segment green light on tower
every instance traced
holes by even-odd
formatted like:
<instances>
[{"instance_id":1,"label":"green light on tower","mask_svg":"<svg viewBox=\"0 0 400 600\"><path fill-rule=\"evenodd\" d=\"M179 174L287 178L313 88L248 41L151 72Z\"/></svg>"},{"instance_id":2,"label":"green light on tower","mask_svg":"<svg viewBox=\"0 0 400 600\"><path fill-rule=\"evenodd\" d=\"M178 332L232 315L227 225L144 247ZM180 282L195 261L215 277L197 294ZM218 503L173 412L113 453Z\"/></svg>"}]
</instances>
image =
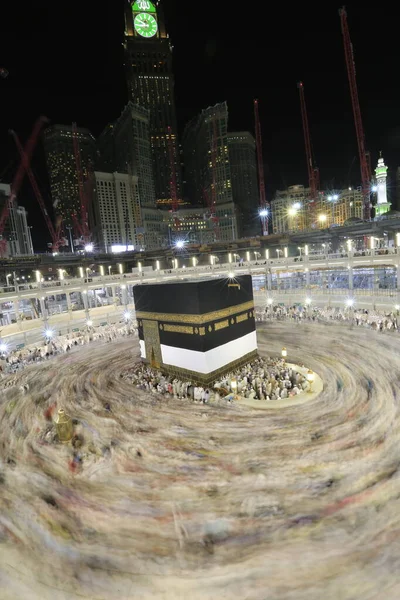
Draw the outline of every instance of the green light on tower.
<instances>
[{"instance_id":1,"label":"green light on tower","mask_svg":"<svg viewBox=\"0 0 400 600\"><path fill-rule=\"evenodd\" d=\"M149 0L136 0L133 5L131 10L135 13L141 13L145 12L150 13L156 13L156 9L153 3Z\"/></svg>"}]
</instances>

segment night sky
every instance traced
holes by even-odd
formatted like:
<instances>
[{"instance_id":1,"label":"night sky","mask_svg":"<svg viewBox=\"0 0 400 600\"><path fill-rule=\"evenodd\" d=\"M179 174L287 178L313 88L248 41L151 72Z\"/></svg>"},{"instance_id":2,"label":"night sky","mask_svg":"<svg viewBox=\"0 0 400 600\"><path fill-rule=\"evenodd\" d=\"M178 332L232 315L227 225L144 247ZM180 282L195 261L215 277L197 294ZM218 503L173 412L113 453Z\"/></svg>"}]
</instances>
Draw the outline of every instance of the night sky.
<instances>
[{"instance_id":1,"label":"night sky","mask_svg":"<svg viewBox=\"0 0 400 600\"><path fill-rule=\"evenodd\" d=\"M270 199L275 189L298 183L307 184L307 177L297 81L304 80L313 146L323 186L332 188L359 184L359 162L338 12L339 4L324 1L315 9L311 3L298 3L297 8L283 2L274 4L260 1L241 3L163 0L166 22L174 48L178 124L181 132L187 121L203 108L224 100L228 101L231 130L253 130L253 99L259 97L268 193ZM118 117L127 100L123 64L123 0L104 2L74 1L62 3L38 0L34 2L2 3L0 10L0 66L8 68L9 78L0 80L0 180L9 182L17 163L17 155L7 130L13 127L24 139L39 115L44 113L52 122L69 123L75 121L98 135L106 123ZM360 99L367 142L375 168L379 150L383 151L392 179L391 200L395 200L395 169L400 163L400 86L397 81L398 65L398 25L395 5L380 1L379 8L348 4L349 23L355 52ZM35 242L41 248L48 237L29 186L25 185L18 201L29 209ZM42 147L38 145L33 165L46 201L51 205L43 162ZM236 12L231 6L247 7Z\"/></svg>"}]
</instances>

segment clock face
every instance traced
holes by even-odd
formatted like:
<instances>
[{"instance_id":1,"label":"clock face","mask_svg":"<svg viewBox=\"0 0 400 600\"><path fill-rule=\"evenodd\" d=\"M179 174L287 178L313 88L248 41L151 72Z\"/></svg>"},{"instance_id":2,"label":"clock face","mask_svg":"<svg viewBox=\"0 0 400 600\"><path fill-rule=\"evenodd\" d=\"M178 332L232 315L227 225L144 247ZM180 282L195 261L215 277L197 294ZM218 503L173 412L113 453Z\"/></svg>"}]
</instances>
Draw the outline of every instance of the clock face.
<instances>
[{"instance_id":1,"label":"clock face","mask_svg":"<svg viewBox=\"0 0 400 600\"><path fill-rule=\"evenodd\" d=\"M134 27L136 32L141 36L146 38L150 38L155 36L158 30L158 26L156 20L152 15L144 13L140 13L135 17L134 22Z\"/></svg>"}]
</instances>

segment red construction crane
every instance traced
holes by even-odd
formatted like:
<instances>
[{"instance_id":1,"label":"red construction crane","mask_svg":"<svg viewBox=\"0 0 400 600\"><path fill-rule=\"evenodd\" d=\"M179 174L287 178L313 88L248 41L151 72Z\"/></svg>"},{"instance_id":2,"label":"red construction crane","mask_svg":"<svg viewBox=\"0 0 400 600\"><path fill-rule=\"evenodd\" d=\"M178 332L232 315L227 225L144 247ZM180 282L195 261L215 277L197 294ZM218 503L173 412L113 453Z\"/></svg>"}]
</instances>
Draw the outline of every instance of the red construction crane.
<instances>
[{"instance_id":1,"label":"red construction crane","mask_svg":"<svg viewBox=\"0 0 400 600\"><path fill-rule=\"evenodd\" d=\"M52 239L52 252L58 252L59 248L63 243L63 239L61 236L61 230L62 220L58 220L57 228L55 229L49 216L42 196L30 166L30 163L27 156L15 131L11 130L10 133L13 137L17 146L20 156L22 164L27 174L44 217Z\"/></svg>"},{"instance_id":2,"label":"red construction crane","mask_svg":"<svg viewBox=\"0 0 400 600\"><path fill-rule=\"evenodd\" d=\"M10 197L4 206L0 218L0 255L4 257L7 245L7 240L3 238L5 227L13 204L16 199L22 183L25 171L25 164L30 165L31 158L39 136L44 124L48 122L47 118L41 116L36 122L32 131L31 135L26 144L24 151L26 158L26 164L21 160L12 184Z\"/></svg>"},{"instance_id":3,"label":"red construction crane","mask_svg":"<svg viewBox=\"0 0 400 600\"><path fill-rule=\"evenodd\" d=\"M356 75L354 56L347 19L347 13L344 6L339 12L344 43L344 48L350 89L358 144L361 173L362 188L364 204L364 220L370 220L371 212L370 194L371 190L371 168L369 158L369 154L366 149L365 138L358 93Z\"/></svg>"},{"instance_id":4,"label":"red construction crane","mask_svg":"<svg viewBox=\"0 0 400 600\"><path fill-rule=\"evenodd\" d=\"M77 214L72 215L75 226L78 234L80 234L83 239L85 245L90 243L91 239L91 234L89 228L89 196L85 193L81 160L77 127L77 123L72 123L72 135L76 166L80 205L80 221Z\"/></svg>"},{"instance_id":5,"label":"red construction crane","mask_svg":"<svg viewBox=\"0 0 400 600\"><path fill-rule=\"evenodd\" d=\"M175 221L175 225L179 225L179 220L177 214L179 207L177 192L176 172L175 159L174 144L172 136L172 130L170 126L168 128L168 143L170 166L171 171L170 190L172 202L172 213Z\"/></svg>"},{"instance_id":6,"label":"red construction crane","mask_svg":"<svg viewBox=\"0 0 400 600\"><path fill-rule=\"evenodd\" d=\"M259 213L262 224L262 231L264 237L269 234L269 205L266 200L266 194L263 159L262 146L262 139L258 105L258 101L257 98L254 102L255 128L256 138L256 144L258 165L259 187L259 206L260 204Z\"/></svg>"},{"instance_id":7,"label":"red construction crane","mask_svg":"<svg viewBox=\"0 0 400 600\"><path fill-rule=\"evenodd\" d=\"M304 88L304 84L299 81L298 86L300 97L300 101L304 135L308 174L310 193L310 204L312 223L315 219L315 211L319 185L319 170L314 165L312 153L311 139L309 127L308 116L306 106Z\"/></svg>"}]
</instances>

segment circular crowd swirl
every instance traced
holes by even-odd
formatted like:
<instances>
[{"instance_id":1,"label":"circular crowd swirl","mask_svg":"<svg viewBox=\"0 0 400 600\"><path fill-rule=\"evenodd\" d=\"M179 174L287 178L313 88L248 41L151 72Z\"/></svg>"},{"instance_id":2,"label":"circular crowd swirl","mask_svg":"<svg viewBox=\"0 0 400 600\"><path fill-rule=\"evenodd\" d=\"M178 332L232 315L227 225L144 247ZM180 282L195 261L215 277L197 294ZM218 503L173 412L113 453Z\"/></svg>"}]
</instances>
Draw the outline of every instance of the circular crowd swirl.
<instances>
[{"instance_id":1,"label":"circular crowd swirl","mask_svg":"<svg viewBox=\"0 0 400 600\"><path fill-rule=\"evenodd\" d=\"M280 410L253 410L239 405L213 406L144 393L120 376L138 360L138 341L133 336L109 343L96 343L17 372L14 387L2 387L0 402L0 591L1 599L159 599L334 600L400 598L399 567L400 502L399 335L340 325L269 322L258 326L259 350L262 356L279 355L283 345L288 349L288 362L307 365L324 380L324 391L309 403ZM74 447L56 442L53 420L61 406L75 421Z\"/></svg>"}]
</instances>

